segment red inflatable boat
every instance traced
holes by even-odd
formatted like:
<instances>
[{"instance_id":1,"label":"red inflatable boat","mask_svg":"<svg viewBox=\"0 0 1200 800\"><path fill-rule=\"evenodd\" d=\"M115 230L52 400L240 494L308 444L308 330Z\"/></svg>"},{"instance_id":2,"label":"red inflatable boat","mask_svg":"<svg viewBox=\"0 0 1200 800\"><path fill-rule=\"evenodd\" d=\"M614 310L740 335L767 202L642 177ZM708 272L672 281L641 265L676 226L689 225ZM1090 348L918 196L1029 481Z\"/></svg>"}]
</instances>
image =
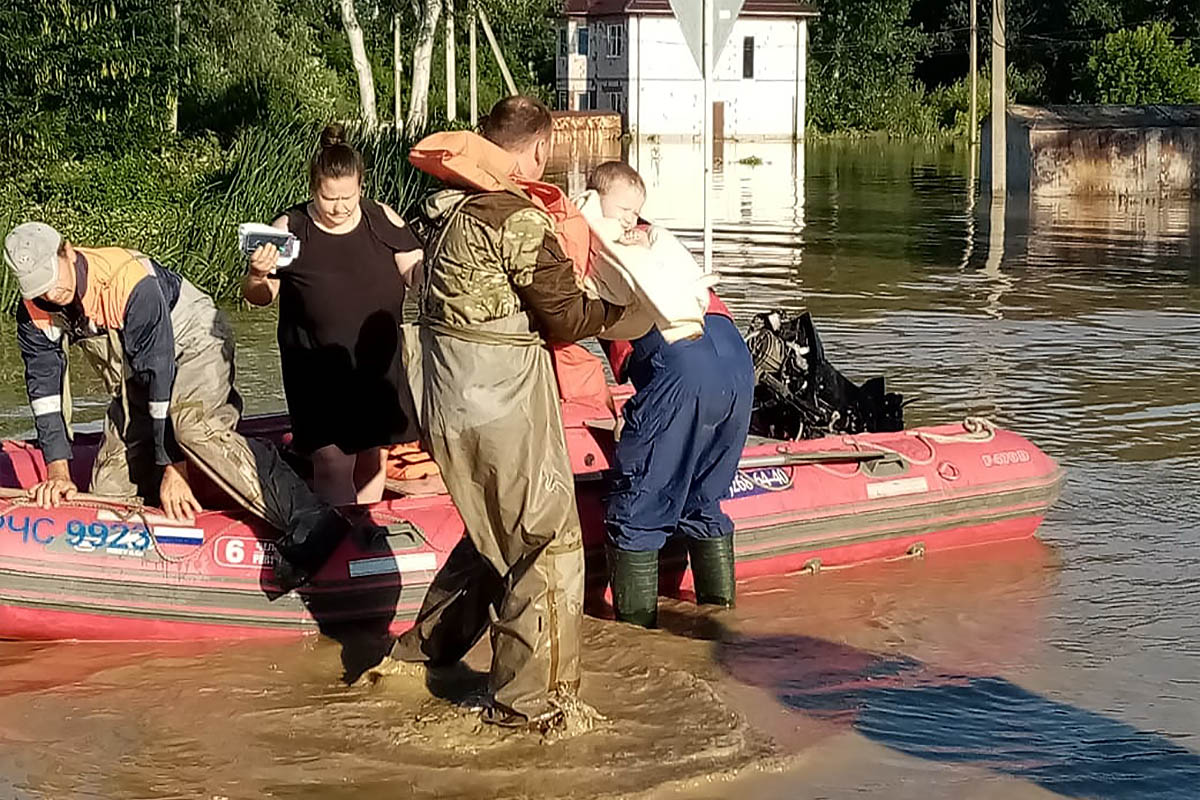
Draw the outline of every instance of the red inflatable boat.
<instances>
[{"instance_id":1,"label":"red inflatable boat","mask_svg":"<svg viewBox=\"0 0 1200 800\"><path fill-rule=\"evenodd\" d=\"M331 629L339 624L373 622L398 632L409 626L432 577L463 533L463 524L448 496L389 496L364 511L389 531L386 542L345 541L309 587L281 596L273 585L273 531L199 487L206 510L193 524L175 523L148 512L90 499L48 511L31 506L12 490L31 486L46 474L40 454L29 442L7 441L0 452L0 487L9 487L0 503L0 638L122 640L263 637ZM817 570L1032 536L1058 494L1064 470L1026 439L978 420L904 431L789 442L751 438L725 508L735 522L738 578ZM605 581L601 498L612 434L594 420L607 409L568 401L563 409L587 551L589 610L603 614ZM664 552L663 592L687 595L690 583L682 564ZM247 419L245 433L286 441L287 417ZM99 437L77 435L72 468L80 478L89 471Z\"/></svg>"}]
</instances>

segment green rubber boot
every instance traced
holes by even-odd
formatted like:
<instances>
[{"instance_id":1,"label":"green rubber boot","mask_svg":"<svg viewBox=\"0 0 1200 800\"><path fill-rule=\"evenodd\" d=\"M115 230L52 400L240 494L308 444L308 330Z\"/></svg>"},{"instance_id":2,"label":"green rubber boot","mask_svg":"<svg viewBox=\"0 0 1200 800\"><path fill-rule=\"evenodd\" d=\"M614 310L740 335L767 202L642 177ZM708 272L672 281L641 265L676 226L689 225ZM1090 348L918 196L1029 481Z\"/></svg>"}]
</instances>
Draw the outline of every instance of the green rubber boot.
<instances>
[{"instance_id":1,"label":"green rubber boot","mask_svg":"<svg viewBox=\"0 0 1200 800\"><path fill-rule=\"evenodd\" d=\"M688 544L695 593L698 604L718 605L732 608L735 604L736 587L734 573L734 559L733 536L732 534L722 537L689 539Z\"/></svg>"},{"instance_id":2,"label":"green rubber boot","mask_svg":"<svg viewBox=\"0 0 1200 800\"><path fill-rule=\"evenodd\" d=\"M658 551L625 551L609 546L607 551L614 610L618 620L650 628L656 627L657 618L658 570Z\"/></svg>"}]
</instances>

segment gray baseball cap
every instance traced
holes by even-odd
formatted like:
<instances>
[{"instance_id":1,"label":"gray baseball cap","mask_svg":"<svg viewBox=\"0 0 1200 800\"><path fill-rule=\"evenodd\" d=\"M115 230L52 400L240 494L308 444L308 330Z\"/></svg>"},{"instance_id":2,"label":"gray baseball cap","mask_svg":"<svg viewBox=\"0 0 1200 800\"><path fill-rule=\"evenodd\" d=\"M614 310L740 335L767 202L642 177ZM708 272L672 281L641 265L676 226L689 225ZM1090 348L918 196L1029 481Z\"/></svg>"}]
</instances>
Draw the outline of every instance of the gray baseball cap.
<instances>
[{"instance_id":1,"label":"gray baseball cap","mask_svg":"<svg viewBox=\"0 0 1200 800\"><path fill-rule=\"evenodd\" d=\"M55 286L59 276L58 250L62 242L62 237L53 227L40 222L26 222L14 228L4 240L4 261L16 276L23 297L27 300L40 296Z\"/></svg>"}]
</instances>

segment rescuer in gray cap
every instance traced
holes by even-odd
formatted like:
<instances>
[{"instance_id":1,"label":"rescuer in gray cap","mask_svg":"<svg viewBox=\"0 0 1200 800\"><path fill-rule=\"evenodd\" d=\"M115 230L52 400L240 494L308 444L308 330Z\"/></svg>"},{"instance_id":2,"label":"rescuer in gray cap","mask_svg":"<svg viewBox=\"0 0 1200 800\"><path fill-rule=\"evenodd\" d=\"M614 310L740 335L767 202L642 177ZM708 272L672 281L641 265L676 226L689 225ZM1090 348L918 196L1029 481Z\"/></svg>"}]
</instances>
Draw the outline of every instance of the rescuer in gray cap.
<instances>
[{"instance_id":1,"label":"rescuer in gray cap","mask_svg":"<svg viewBox=\"0 0 1200 800\"><path fill-rule=\"evenodd\" d=\"M285 533L278 543L277 576L284 589L303 583L319 568L352 525L333 509L320 502L270 445L244 438L234 430L241 416L241 399L233 387L234 341L231 325L210 299L177 273L136 251L118 247L76 248L49 225L29 221L14 228L4 241L4 262L16 277L23 299L17 310L17 333L39 445L47 465L47 478L29 491L32 499L44 508L70 501L78 491L68 468L72 456L67 362L68 344L78 345L98 372L112 398L104 423L104 435L92 472L90 491L98 494L137 497L159 502L169 517L185 520L202 511L189 483L189 469L198 469L245 507Z\"/></svg>"}]
</instances>

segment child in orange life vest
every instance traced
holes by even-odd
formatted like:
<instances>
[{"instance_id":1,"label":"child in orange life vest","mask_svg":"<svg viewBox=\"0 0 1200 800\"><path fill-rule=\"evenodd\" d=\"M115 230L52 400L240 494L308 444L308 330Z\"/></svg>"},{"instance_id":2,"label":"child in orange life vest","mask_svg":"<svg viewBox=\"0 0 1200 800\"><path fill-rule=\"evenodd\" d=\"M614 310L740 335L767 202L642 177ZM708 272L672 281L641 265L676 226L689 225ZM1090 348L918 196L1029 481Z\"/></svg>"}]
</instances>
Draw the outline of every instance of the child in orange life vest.
<instances>
[{"instance_id":1,"label":"child in orange life vest","mask_svg":"<svg viewBox=\"0 0 1200 800\"><path fill-rule=\"evenodd\" d=\"M637 391L624 408L625 425L616 447L615 476L607 502L605 519L614 608L618 619L650 627L656 623L658 552L671 535L687 537L697 602L732 606L734 600L733 523L719 506L733 481L749 429L754 379L752 359L725 305L709 289L709 300L700 334L668 342L656 326L632 342L603 342L619 381L629 378ZM619 243L650 249L652 237L639 215L645 200L645 184L636 171L620 161L599 165L589 178L589 188L597 191L603 217L619 220L624 230Z\"/></svg>"}]
</instances>

